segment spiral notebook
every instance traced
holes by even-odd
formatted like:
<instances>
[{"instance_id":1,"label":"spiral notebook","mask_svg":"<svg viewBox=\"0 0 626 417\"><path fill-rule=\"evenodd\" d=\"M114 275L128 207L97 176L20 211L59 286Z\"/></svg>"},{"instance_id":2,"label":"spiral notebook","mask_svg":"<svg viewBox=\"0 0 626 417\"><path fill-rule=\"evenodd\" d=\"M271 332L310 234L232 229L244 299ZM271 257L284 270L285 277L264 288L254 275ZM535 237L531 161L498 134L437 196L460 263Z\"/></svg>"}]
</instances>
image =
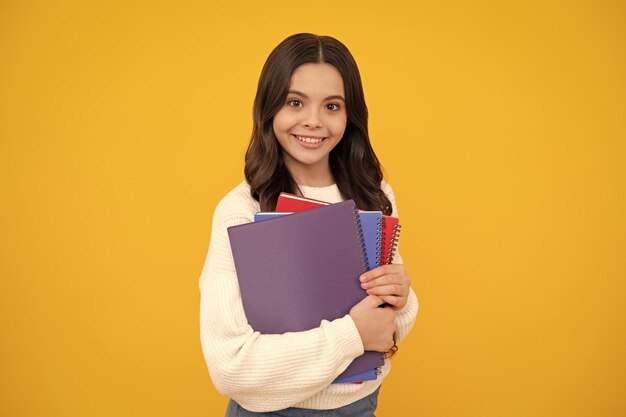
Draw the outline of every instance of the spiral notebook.
<instances>
[{"instance_id":1,"label":"spiral notebook","mask_svg":"<svg viewBox=\"0 0 626 417\"><path fill-rule=\"evenodd\" d=\"M380 265L391 264L396 251L401 227L397 218L391 216L383 215L382 220L381 248L380 259ZM328 205L331 203L295 195L289 193L281 192L277 201L276 212L299 212Z\"/></svg>"},{"instance_id":2,"label":"spiral notebook","mask_svg":"<svg viewBox=\"0 0 626 417\"><path fill-rule=\"evenodd\" d=\"M380 260L382 237L382 212L378 211L359 211L359 216L367 258L368 270L375 268L381 265ZM294 213L290 212L257 212L255 215L255 222L272 219Z\"/></svg>"},{"instance_id":3,"label":"spiral notebook","mask_svg":"<svg viewBox=\"0 0 626 417\"><path fill-rule=\"evenodd\" d=\"M267 334L278 334L308 330L318 327L323 319L330 321L345 316L353 306L366 297L366 292L362 289L358 277L368 268L360 223L353 199L267 221L245 224L229 227L228 232L244 309L248 321L254 330ZM384 358L381 353L368 351L352 362L339 378L354 375L384 365Z\"/></svg>"},{"instance_id":4,"label":"spiral notebook","mask_svg":"<svg viewBox=\"0 0 626 417\"><path fill-rule=\"evenodd\" d=\"M362 233L367 256L368 270L376 267L380 265L380 253L382 226L382 213L379 211L361 211L358 214L360 220ZM333 383L339 383L358 382L377 379L380 372L379 368L376 368L351 376L344 377L336 379ZM294 213L272 212L259 212L255 214L255 222L273 219Z\"/></svg>"}]
</instances>

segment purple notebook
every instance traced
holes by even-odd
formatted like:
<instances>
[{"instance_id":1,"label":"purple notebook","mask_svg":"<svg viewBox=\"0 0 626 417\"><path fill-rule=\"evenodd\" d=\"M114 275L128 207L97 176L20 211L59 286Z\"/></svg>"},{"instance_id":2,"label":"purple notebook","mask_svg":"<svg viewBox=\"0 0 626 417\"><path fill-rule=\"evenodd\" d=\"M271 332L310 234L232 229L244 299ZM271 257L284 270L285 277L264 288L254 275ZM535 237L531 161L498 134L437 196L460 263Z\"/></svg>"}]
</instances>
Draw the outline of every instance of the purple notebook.
<instances>
[{"instance_id":1,"label":"purple notebook","mask_svg":"<svg viewBox=\"0 0 626 417\"><path fill-rule=\"evenodd\" d=\"M238 278L243 305L248 321L254 330L267 334L278 334L308 330L319 326L322 320L332 320L345 316L351 308L368 295L360 286L358 278L366 269L359 221L353 199L266 221L239 225L228 228L232 252ZM378 352L365 352L365 354L355 359L339 377L349 376L384 365L383 355Z\"/></svg>"}]
</instances>

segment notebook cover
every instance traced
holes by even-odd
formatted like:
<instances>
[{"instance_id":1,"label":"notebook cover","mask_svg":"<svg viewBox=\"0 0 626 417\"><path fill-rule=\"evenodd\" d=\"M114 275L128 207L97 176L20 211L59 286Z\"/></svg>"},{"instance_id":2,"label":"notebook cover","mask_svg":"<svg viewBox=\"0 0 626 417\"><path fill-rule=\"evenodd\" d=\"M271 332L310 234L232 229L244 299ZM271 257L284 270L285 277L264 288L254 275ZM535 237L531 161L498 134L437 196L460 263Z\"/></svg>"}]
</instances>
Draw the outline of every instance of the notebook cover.
<instances>
[{"instance_id":1,"label":"notebook cover","mask_svg":"<svg viewBox=\"0 0 626 417\"><path fill-rule=\"evenodd\" d=\"M396 251L400 228L399 222L397 218L389 216L384 216L383 219L381 257L380 261L382 265L392 263L393 257Z\"/></svg>"},{"instance_id":2,"label":"notebook cover","mask_svg":"<svg viewBox=\"0 0 626 417\"><path fill-rule=\"evenodd\" d=\"M368 269L372 269L380 265L380 252L382 221L382 213L379 211L372 211L370 212L359 212L359 216L363 233L364 241L368 258ZM370 380L377 380L378 368L374 368L357 374L336 379L332 383L343 383L360 382ZM273 219L287 215L294 214L289 212L285 213L281 212L259 212L255 214L255 222Z\"/></svg>"},{"instance_id":3,"label":"notebook cover","mask_svg":"<svg viewBox=\"0 0 626 417\"><path fill-rule=\"evenodd\" d=\"M368 270L373 269L380 266L381 245L382 239L382 212L378 211L360 211L358 214L360 219L368 262Z\"/></svg>"},{"instance_id":4,"label":"notebook cover","mask_svg":"<svg viewBox=\"0 0 626 417\"><path fill-rule=\"evenodd\" d=\"M353 200L346 201L266 221L245 224L229 227L228 232L245 314L253 329L265 334L278 334L308 330L319 326L322 320L333 320L349 313L350 309L368 295L360 286L358 278L365 270L362 241L360 236L358 219L355 215L355 204ZM365 352L365 354L355 359L339 377L353 375L382 365L385 361L379 352Z\"/></svg>"},{"instance_id":5,"label":"notebook cover","mask_svg":"<svg viewBox=\"0 0 626 417\"><path fill-rule=\"evenodd\" d=\"M368 270L380 266L380 256L382 233L382 212L378 211L359 211L359 215L368 262ZM255 222L271 219L282 216L292 214L291 212L259 212L255 214Z\"/></svg>"},{"instance_id":6,"label":"notebook cover","mask_svg":"<svg viewBox=\"0 0 626 417\"><path fill-rule=\"evenodd\" d=\"M275 210L277 212L299 212L327 205L331 204L330 203L319 200L312 199L283 192L281 192L279 196Z\"/></svg>"},{"instance_id":7,"label":"notebook cover","mask_svg":"<svg viewBox=\"0 0 626 417\"><path fill-rule=\"evenodd\" d=\"M364 372L359 373L355 375L338 378L333 381L333 384L338 383L360 383L364 381L376 380L380 372L378 367L373 369L370 369Z\"/></svg>"},{"instance_id":8,"label":"notebook cover","mask_svg":"<svg viewBox=\"0 0 626 417\"><path fill-rule=\"evenodd\" d=\"M391 216L383 215L382 243L381 247L380 260L381 264L388 264L392 262L398 237L397 230L399 226L397 218ZM299 212L330 204L331 203L295 195L289 193L281 192L277 201L276 211L285 212Z\"/></svg>"}]
</instances>

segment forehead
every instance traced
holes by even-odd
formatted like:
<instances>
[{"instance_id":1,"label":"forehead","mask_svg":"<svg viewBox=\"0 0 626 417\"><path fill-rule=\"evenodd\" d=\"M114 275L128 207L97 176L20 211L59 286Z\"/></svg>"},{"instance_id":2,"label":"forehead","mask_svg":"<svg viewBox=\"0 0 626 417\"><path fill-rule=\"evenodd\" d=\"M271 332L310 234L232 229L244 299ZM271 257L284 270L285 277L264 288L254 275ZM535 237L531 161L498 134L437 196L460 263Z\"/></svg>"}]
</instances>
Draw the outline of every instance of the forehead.
<instances>
[{"instance_id":1,"label":"forehead","mask_svg":"<svg viewBox=\"0 0 626 417\"><path fill-rule=\"evenodd\" d=\"M327 63L308 63L297 67L292 74L290 81L290 88L303 92L308 95L320 94L325 96L330 95L344 95L344 89L343 80L339 72L334 66Z\"/></svg>"}]
</instances>

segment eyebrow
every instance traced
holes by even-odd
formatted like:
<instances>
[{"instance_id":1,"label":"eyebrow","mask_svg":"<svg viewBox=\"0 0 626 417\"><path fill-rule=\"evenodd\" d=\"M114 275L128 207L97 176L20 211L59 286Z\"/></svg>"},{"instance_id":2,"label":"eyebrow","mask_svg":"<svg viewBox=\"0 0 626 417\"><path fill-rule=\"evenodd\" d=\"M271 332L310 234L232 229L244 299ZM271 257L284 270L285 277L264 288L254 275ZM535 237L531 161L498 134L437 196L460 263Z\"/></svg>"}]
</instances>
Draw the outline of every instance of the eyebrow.
<instances>
[{"instance_id":1,"label":"eyebrow","mask_svg":"<svg viewBox=\"0 0 626 417\"><path fill-rule=\"evenodd\" d=\"M332 95L327 97L326 96L325 100L338 99L339 99L345 102L345 100L343 96L339 95ZM301 96L307 99L309 98L307 95L299 91L295 90L289 90L288 93L296 94Z\"/></svg>"}]
</instances>

